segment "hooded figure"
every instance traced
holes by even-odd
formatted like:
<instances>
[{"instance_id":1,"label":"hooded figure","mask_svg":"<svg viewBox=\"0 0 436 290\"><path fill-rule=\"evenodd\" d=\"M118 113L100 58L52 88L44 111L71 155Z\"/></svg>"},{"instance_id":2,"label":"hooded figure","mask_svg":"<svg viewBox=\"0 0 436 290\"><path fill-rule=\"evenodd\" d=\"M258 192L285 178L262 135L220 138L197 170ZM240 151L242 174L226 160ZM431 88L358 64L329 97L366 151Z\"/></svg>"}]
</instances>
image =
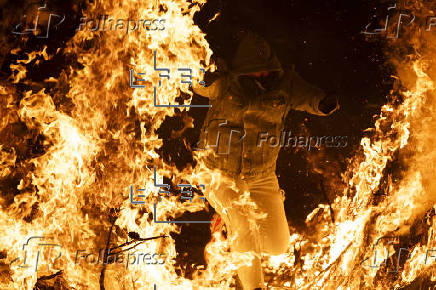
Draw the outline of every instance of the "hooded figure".
<instances>
[{"instance_id":1,"label":"hooded figure","mask_svg":"<svg viewBox=\"0 0 436 290\"><path fill-rule=\"evenodd\" d=\"M226 225L229 238L234 239L231 248L233 252L256 254L250 266L241 266L238 270L238 275L244 290L263 289L264 285L260 254L264 252L275 255L285 253L289 246L290 236L283 204L284 199L275 173L278 154L282 144L276 140L281 139L285 119L291 109L305 111L315 115L326 116L339 108L336 97L327 95L321 90L311 85L301 78L294 70L284 71L274 52L263 38L252 33L247 33L240 43L228 72L222 75L208 87L194 87L194 92L208 98L212 106L207 114L200 137L198 149L210 149L204 160L207 167L221 170L228 179L222 181L219 188L215 188L213 196L205 195L209 202L221 216ZM253 227L253 213L241 208L240 197L247 190L250 194L250 199L256 203L258 212L266 213L266 217L259 219L254 218L257 226ZM266 136L275 142L259 142Z\"/></svg>"}]
</instances>

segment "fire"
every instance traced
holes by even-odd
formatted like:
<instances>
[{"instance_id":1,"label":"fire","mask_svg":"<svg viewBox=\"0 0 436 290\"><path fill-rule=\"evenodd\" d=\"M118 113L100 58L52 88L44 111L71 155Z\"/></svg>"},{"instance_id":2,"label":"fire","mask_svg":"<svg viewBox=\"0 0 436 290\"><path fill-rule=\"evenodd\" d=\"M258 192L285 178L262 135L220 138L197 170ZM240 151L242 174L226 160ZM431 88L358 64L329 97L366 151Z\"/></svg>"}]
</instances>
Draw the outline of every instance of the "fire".
<instances>
[{"instance_id":1,"label":"fire","mask_svg":"<svg viewBox=\"0 0 436 290\"><path fill-rule=\"evenodd\" d=\"M239 254L229 252L232 241L221 232L215 232L204 250L207 267L196 267L191 278L185 278L184 271L174 261L178 255L171 233L179 233L182 226L172 223L154 223L177 218L186 211L195 212L206 208L197 195L192 202L182 202L174 194L159 201L157 184L165 184L163 177L170 178L173 183L189 183L195 186L206 185L207 194L212 195L221 182L230 182L221 172L207 169L202 161L203 152L193 154L198 166L181 170L162 161L159 150L163 143L156 132L166 117L175 115L179 109L154 105L154 93L157 86L156 104L189 105L192 94L188 83L181 83L180 67L192 69L194 83L202 79L202 69L214 71L216 66L210 62L212 52L202 31L194 24L193 17L206 1L106 1L89 6L83 15L95 20L100 15L109 15L115 19L166 19L164 31L149 31L133 30L129 32L79 30L63 52L79 62L64 70L59 78L49 80L62 95L51 90L27 90L22 96L10 85L0 84L0 133L14 123L21 122L37 141L41 150L24 159L22 151L6 144L12 141L0 134L0 178L7 178L19 171L17 187L2 193L0 203L0 247L1 274L0 284L2 289L31 289L50 280L70 288L85 289L152 289L156 285L157 289L228 289L233 287L235 270L242 265L249 265L255 253ZM342 174L344 190L331 206L321 204L307 217L306 222L313 231L311 235L295 232L290 236L288 253L277 256L263 255L263 264L269 284L278 289L358 289L363 286L384 290L384 282L393 287L407 286L421 276L436 281L435 262L429 259L429 250L435 249L436 207L434 173L436 156L434 152L435 105L434 63L430 60L436 53L430 46L402 66L398 78L404 82L405 89L393 92L396 100L383 106L369 137L362 138L359 150L349 162L348 170ZM398 238L409 234L414 223L426 217L428 232L408 249L408 256L395 279L386 277L386 268L367 266L380 264L398 256ZM91 262L91 254L112 248L122 251L133 245L136 253L164 254L163 263L150 266L136 259L133 265L126 254L127 261L100 264ZM26 82L26 63L50 60L53 56L44 48L11 65L11 84ZM252 213L252 220L262 219L265 215L256 211L256 205L250 202L249 193L241 193L241 200L235 205ZM401 157L405 167L400 180L393 180L386 171L387 165ZM129 194L130 185L143 191L142 205L132 204ZM132 88L129 84L129 74L132 70L135 80L142 79L143 88ZM380 201L375 201L374 195L380 189L387 195ZM167 70L172 73L169 79L158 75ZM390 185L383 190L380 185L386 177ZM185 129L192 126L192 120L186 119ZM44 250L40 247L51 246L53 251ZM391 241L381 237L396 236ZM145 241L149 237L162 237ZM219 17L218 12L210 21Z\"/></svg>"},{"instance_id":2,"label":"fire","mask_svg":"<svg viewBox=\"0 0 436 290\"><path fill-rule=\"evenodd\" d=\"M128 232L136 232L141 238L164 235L180 230L173 224L162 224L157 228L151 218L157 188L153 184L153 165L158 165L158 176L171 174L176 168L164 167L156 151L162 144L155 133L165 117L175 114L173 109L154 107L153 102L153 84L160 80L153 67L153 52L156 51L158 65L174 71L178 68L188 66L193 70L194 80L198 81L201 74L200 68L211 69L209 60L212 53L199 28L193 24L193 15L203 5L201 1L191 4L180 1L153 2L131 1L121 4L107 1L90 6L83 16L96 19L95 15L110 15L116 19L138 18L166 18L166 29L157 33L138 31L125 35L117 31L95 32L88 30L78 31L64 52L76 57L82 68L72 67L55 81L59 87L69 85L69 90L65 97L70 103L69 107L58 107L53 101L53 97L43 90L36 93L28 90L16 110L19 120L43 137L44 154L27 161L32 168L21 180L17 189L19 193L10 204L3 200L1 233L6 233L1 239L3 247L7 252L6 262L10 264L9 277L1 288L33 288L39 278L61 272L67 287L96 289L104 285L105 289L119 289L119 285L150 290L156 283L160 289L175 287L184 289L198 283L177 276L173 260L177 255L173 243L163 239L148 241L134 248L139 252L165 253L167 257L164 264L151 267L141 264L128 269L115 263L97 266L81 261L77 264L77 251L81 249L96 253L110 240L110 245L120 245L126 241ZM22 244L32 236L44 237L44 242L61 245L63 255L57 259L42 250L39 271L19 267L23 262L29 263L31 257L24 258ZM189 206L172 197L161 201L157 210L158 219L165 220L187 210L196 211L205 208L197 202ZM187 84L180 85L180 78L174 76L159 88L158 104L175 104L180 91L192 95ZM45 50L29 53L27 59L10 66L14 73L14 84L26 78L26 64L39 56L46 60L51 57ZM128 188L132 185L146 189L146 204L142 207L133 206L129 201ZM131 89L127 80L130 68L146 74L146 89ZM16 153L2 150L2 176L9 175L17 157ZM13 115L3 115L2 128L13 121ZM12 100L6 99L5 108L13 106ZM88 49L82 48L85 42L94 44ZM2 95L8 95L8 88L2 86ZM11 263L17 256L22 258ZM105 274L102 282L102 267ZM115 229L122 234L115 234Z\"/></svg>"}]
</instances>

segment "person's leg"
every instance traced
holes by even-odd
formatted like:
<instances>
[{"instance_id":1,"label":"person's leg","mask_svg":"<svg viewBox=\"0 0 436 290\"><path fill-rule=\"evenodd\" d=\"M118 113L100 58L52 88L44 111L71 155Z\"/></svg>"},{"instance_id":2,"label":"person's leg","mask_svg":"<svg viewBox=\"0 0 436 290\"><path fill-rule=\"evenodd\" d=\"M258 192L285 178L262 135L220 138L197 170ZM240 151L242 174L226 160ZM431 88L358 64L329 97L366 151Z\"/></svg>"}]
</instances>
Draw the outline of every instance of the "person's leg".
<instances>
[{"instance_id":1,"label":"person's leg","mask_svg":"<svg viewBox=\"0 0 436 290\"><path fill-rule=\"evenodd\" d=\"M286 252L289 246L290 240L290 236L289 227L286 218L284 207L284 198L281 192L276 175L273 173L267 175L251 178L246 181L250 191L251 197L258 207L258 210L267 214L266 218L258 221L261 243L261 251L273 255L278 255Z\"/></svg>"},{"instance_id":2,"label":"person's leg","mask_svg":"<svg viewBox=\"0 0 436 290\"><path fill-rule=\"evenodd\" d=\"M220 180L219 186L215 186L208 192L204 194L209 202L220 215L226 225L228 239L233 242L231 245L231 251L252 258L251 265L244 266L240 265L237 271L240 280L244 290L252 290L264 286L263 272L261 265L259 232L252 227L255 225L252 214L247 205L240 201L241 195L248 189L243 181L239 179L226 179Z\"/></svg>"},{"instance_id":3,"label":"person's leg","mask_svg":"<svg viewBox=\"0 0 436 290\"><path fill-rule=\"evenodd\" d=\"M238 275L244 290L252 290L263 286L264 284L263 270L261 265L259 232L250 228L250 217L241 213L237 208L229 208L224 216L227 218L226 223L228 226L228 238L229 238L235 241L231 244L231 249L233 253L247 254L251 261L251 265L240 265L238 269L237 268Z\"/></svg>"}]
</instances>

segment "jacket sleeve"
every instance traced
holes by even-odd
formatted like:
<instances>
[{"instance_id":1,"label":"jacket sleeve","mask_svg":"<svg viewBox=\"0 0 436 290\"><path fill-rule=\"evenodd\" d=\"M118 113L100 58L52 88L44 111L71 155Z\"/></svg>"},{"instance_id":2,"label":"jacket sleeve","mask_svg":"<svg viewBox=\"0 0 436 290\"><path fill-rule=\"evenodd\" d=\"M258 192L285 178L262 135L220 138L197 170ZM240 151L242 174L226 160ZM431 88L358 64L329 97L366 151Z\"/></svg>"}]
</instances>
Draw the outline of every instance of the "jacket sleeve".
<instances>
[{"instance_id":1,"label":"jacket sleeve","mask_svg":"<svg viewBox=\"0 0 436 290\"><path fill-rule=\"evenodd\" d=\"M325 116L330 115L324 113L319 110L319 104L321 100L325 98L326 94L320 89L310 84L298 75L298 74L293 68L290 74L291 83L290 90L290 98L291 108L295 110L304 111L312 114L321 116Z\"/></svg>"},{"instance_id":2,"label":"jacket sleeve","mask_svg":"<svg viewBox=\"0 0 436 290\"><path fill-rule=\"evenodd\" d=\"M206 87L203 86L198 84L194 85L194 83L192 86L194 93L210 99L214 99L218 98L221 94L223 89L224 81L222 78L219 78L216 80L210 85Z\"/></svg>"}]
</instances>

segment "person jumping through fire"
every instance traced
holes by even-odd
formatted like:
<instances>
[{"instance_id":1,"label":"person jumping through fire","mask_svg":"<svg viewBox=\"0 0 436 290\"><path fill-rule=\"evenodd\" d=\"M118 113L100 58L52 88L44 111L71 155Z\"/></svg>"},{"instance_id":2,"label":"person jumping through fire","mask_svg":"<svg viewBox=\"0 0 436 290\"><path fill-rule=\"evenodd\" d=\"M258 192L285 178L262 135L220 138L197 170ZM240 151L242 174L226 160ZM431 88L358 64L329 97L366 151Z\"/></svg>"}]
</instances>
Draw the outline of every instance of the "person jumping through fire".
<instances>
[{"instance_id":1,"label":"person jumping through fire","mask_svg":"<svg viewBox=\"0 0 436 290\"><path fill-rule=\"evenodd\" d=\"M328 116L339 108L337 98L332 94L326 94L318 88L311 85L300 77L294 70L284 70L275 54L265 39L249 31L242 38L227 72L221 73L210 86L193 86L194 93L208 98L212 106L208 112L200 136L200 143L206 149L213 148L212 153L205 156L204 163L210 169L217 169L225 176L211 194L204 192L207 199L225 223L228 238L232 240L231 251L235 253L254 253L252 261L238 266L238 277L244 290L265 289L260 253L275 255L285 253L290 247L290 233L284 209L284 195L280 189L275 171L280 146L273 147L266 144L258 145L258 137L261 132L270 136L279 136L284 127L286 116L291 109L302 111L321 116ZM242 194L249 191L249 202L241 202Z\"/></svg>"}]
</instances>

